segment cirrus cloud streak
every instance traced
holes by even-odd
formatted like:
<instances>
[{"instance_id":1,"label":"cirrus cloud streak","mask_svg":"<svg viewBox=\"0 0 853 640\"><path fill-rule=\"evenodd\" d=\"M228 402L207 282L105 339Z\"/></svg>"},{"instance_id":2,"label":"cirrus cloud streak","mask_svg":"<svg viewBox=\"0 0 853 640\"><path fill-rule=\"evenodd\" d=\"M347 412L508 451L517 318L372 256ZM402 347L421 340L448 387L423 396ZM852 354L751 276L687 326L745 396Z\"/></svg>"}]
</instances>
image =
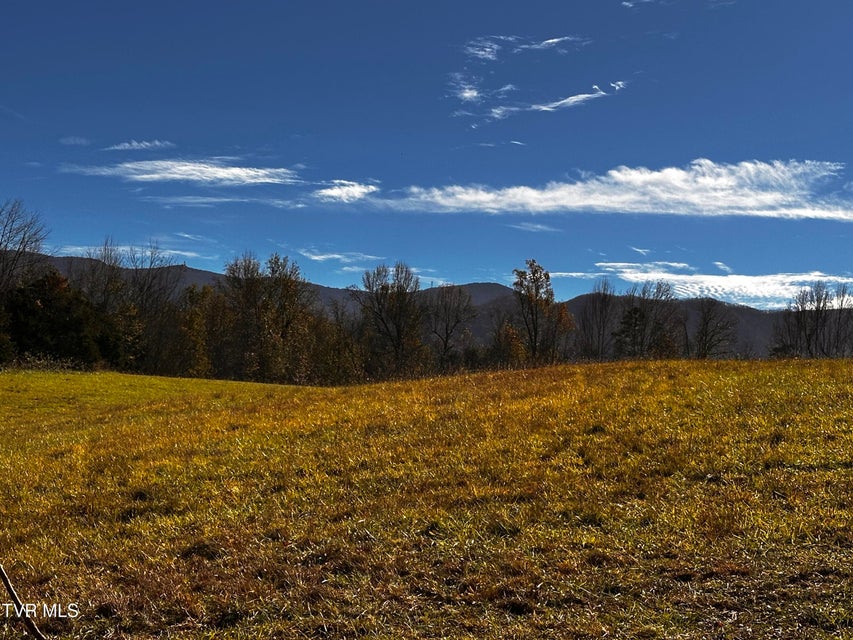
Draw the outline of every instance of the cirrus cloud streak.
<instances>
[{"instance_id":1,"label":"cirrus cloud streak","mask_svg":"<svg viewBox=\"0 0 853 640\"><path fill-rule=\"evenodd\" d=\"M301 182L296 172L286 168L262 168L231 165L216 157L197 161L176 159L125 162L113 165L95 166L66 165L61 168L62 172L93 176L113 177L133 182L153 183L158 182L183 182L211 186L225 187L264 184L297 184Z\"/></svg>"},{"instance_id":2,"label":"cirrus cloud streak","mask_svg":"<svg viewBox=\"0 0 853 640\"><path fill-rule=\"evenodd\" d=\"M546 103L517 106L497 106L492 108L489 114L492 119L499 120L520 112L552 112L560 110L579 106L587 102L611 95L601 90L597 85L593 85L591 93L584 93L572 95L565 98ZM615 87L618 85L620 89L626 84L623 81L618 83L610 83Z\"/></svg>"},{"instance_id":3,"label":"cirrus cloud streak","mask_svg":"<svg viewBox=\"0 0 853 640\"><path fill-rule=\"evenodd\" d=\"M383 257L368 254L360 252L320 252L313 249L308 249L304 248L298 250L298 253L307 259L318 262L334 261L346 264L351 264L357 262L383 260Z\"/></svg>"},{"instance_id":4,"label":"cirrus cloud streak","mask_svg":"<svg viewBox=\"0 0 853 640\"><path fill-rule=\"evenodd\" d=\"M129 141L117 144L104 148L105 151L127 151L150 150L169 149L177 146L172 142L163 140L139 141L133 139Z\"/></svg>"},{"instance_id":5,"label":"cirrus cloud streak","mask_svg":"<svg viewBox=\"0 0 853 640\"><path fill-rule=\"evenodd\" d=\"M723 274L706 274L685 263L656 261L643 263L619 262L600 262L595 264L596 272L552 272L550 277L584 279L615 278L631 284L662 280L671 284L676 295L681 298L709 297L733 303L746 305L760 309L773 309L784 308L799 291L820 280L831 286L844 284L853 285L853 275L828 274L818 270L796 273L740 274L729 271Z\"/></svg>"},{"instance_id":6,"label":"cirrus cloud streak","mask_svg":"<svg viewBox=\"0 0 853 640\"><path fill-rule=\"evenodd\" d=\"M322 201L327 202L334 202L351 203L362 199L373 193L380 191L378 186L371 184L364 184L347 180L332 180L331 186L315 191L313 195Z\"/></svg>"},{"instance_id":7,"label":"cirrus cloud streak","mask_svg":"<svg viewBox=\"0 0 853 640\"><path fill-rule=\"evenodd\" d=\"M456 212L553 214L586 212L704 216L745 216L790 219L817 219L853 221L853 200L836 194L821 195L827 185L838 178L845 165L839 163L816 161L747 161L734 164L716 163L707 159L697 159L685 167L670 167L657 170L620 166L602 175L595 175L571 182L551 182L542 187L520 186L497 188L481 185L453 185L429 188L410 186L399 198L369 199L376 205L399 210L444 213Z\"/></svg>"}]
</instances>

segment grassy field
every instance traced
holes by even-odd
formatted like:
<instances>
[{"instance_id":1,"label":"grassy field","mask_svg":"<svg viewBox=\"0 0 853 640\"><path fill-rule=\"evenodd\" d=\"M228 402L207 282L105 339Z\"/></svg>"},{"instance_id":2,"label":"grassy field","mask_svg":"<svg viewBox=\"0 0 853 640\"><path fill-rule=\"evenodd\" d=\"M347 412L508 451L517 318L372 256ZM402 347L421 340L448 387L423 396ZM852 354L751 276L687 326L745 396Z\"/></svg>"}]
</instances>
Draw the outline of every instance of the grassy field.
<instances>
[{"instance_id":1,"label":"grassy field","mask_svg":"<svg viewBox=\"0 0 853 640\"><path fill-rule=\"evenodd\" d=\"M36 618L44 633L61 638L813 638L853 638L853 362L758 363L640 363L574 366L345 388L321 389L79 373L7 372L0 374L0 558L24 602L77 604L78 618ZM0 638L20 638L24 627L0 609Z\"/></svg>"}]
</instances>

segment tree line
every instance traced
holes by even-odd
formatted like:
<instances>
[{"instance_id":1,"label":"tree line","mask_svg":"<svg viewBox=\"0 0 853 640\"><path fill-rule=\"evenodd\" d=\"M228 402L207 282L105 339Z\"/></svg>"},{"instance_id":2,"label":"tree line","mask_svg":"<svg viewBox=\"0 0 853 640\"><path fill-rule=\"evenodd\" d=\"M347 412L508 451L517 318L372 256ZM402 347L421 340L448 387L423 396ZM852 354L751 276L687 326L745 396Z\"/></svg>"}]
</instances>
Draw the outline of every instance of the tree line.
<instances>
[{"instance_id":1,"label":"tree line","mask_svg":"<svg viewBox=\"0 0 853 640\"><path fill-rule=\"evenodd\" d=\"M686 315L667 281L648 282L618 293L607 279L597 283L576 315L554 297L549 272L532 259L513 271L513 305L492 309L487 339L476 340L470 328L478 313L466 288L448 285L422 290L418 276L403 262L364 271L360 284L349 287L347 300L321 306L296 263L275 253L262 262L250 251L228 262L217 285L181 287L181 267L155 245L142 248L118 248L109 238L63 276L49 266L41 252L47 233L37 216L27 211L19 200L0 205L0 364L34 358L141 373L306 384L335 384L430 375L485 368L534 366L559 362L692 357L702 359L734 356L738 321L727 305L712 299L693 300L694 312ZM797 295L775 326L772 354L783 357L846 357L853 354L853 297L844 286L834 289L817 282Z\"/></svg>"}]
</instances>

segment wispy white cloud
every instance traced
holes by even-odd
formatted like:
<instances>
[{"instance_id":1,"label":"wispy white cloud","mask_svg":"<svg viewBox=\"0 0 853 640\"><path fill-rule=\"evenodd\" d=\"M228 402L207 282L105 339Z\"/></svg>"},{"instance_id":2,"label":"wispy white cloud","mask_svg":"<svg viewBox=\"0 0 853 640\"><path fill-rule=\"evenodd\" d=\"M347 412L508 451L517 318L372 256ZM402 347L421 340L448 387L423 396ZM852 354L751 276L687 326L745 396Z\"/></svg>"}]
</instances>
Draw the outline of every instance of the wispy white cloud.
<instances>
[{"instance_id":1,"label":"wispy white cloud","mask_svg":"<svg viewBox=\"0 0 853 640\"><path fill-rule=\"evenodd\" d=\"M561 36L536 42L530 42L518 45L514 48L513 52L553 50L563 53L567 51L563 45L573 45L577 48L591 43L590 39L584 38L577 36Z\"/></svg>"},{"instance_id":2,"label":"wispy white cloud","mask_svg":"<svg viewBox=\"0 0 853 640\"><path fill-rule=\"evenodd\" d=\"M713 263L717 268L724 272L728 274L732 274L734 272L733 271L729 266L722 262L717 261Z\"/></svg>"},{"instance_id":3,"label":"wispy white cloud","mask_svg":"<svg viewBox=\"0 0 853 640\"><path fill-rule=\"evenodd\" d=\"M683 273L663 268L657 270L635 269L623 266L619 268L608 268L607 272L623 280L634 283L644 282L648 280L665 280L671 284L676 295L683 298L700 297L709 297L759 308L784 308L797 292L818 280L826 281L831 285L844 283L853 285L853 277L829 274L819 271L800 273L785 273L746 275L732 273L724 274Z\"/></svg>"},{"instance_id":4,"label":"wispy white cloud","mask_svg":"<svg viewBox=\"0 0 853 640\"><path fill-rule=\"evenodd\" d=\"M828 274L820 271L744 275L734 273L730 270L724 274L706 274L685 263L665 262L634 263L628 262L598 262L594 272L552 272L551 277L594 279L605 277L618 279L629 284L639 284L649 281L663 280L671 284L676 295L682 298L711 297L733 303L746 305L762 309L784 308L801 289L821 279L831 285L844 284L853 285L853 275Z\"/></svg>"},{"instance_id":5,"label":"wispy white cloud","mask_svg":"<svg viewBox=\"0 0 853 640\"><path fill-rule=\"evenodd\" d=\"M626 1L621 2L621 5L628 8L633 8L638 5L640 6L644 4L648 4L659 3L659 0L632 0Z\"/></svg>"},{"instance_id":6,"label":"wispy white cloud","mask_svg":"<svg viewBox=\"0 0 853 640\"><path fill-rule=\"evenodd\" d=\"M479 91L475 86L468 86L460 87L457 93L457 97L461 100L467 102L477 102L482 98Z\"/></svg>"},{"instance_id":7,"label":"wispy white cloud","mask_svg":"<svg viewBox=\"0 0 853 640\"><path fill-rule=\"evenodd\" d=\"M80 257L94 254L95 256L102 248L102 246L71 245L62 245L60 246L52 247L52 253L62 256L76 256ZM215 259L219 256L213 256L201 254L197 252L166 248L158 246L157 250L160 255L167 258L182 259L204 259L206 260ZM147 246L143 245L115 245L113 248L120 253L124 253L139 252L141 247Z\"/></svg>"},{"instance_id":8,"label":"wispy white cloud","mask_svg":"<svg viewBox=\"0 0 853 640\"><path fill-rule=\"evenodd\" d=\"M59 143L66 146L87 146L91 145L91 141L85 137L77 136L66 136L59 139Z\"/></svg>"},{"instance_id":9,"label":"wispy white cloud","mask_svg":"<svg viewBox=\"0 0 853 640\"><path fill-rule=\"evenodd\" d=\"M464 49L465 53L468 57L482 61L497 61L500 52L504 47L517 41L518 36L484 36L473 39L466 44Z\"/></svg>"},{"instance_id":10,"label":"wispy white cloud","mask_svg":"<svg viewBox=\"0 0 853 640\"><path fill-rule=\"evenodd\" d=\"M180 258L216 259L216 256L207 255L201 254L197 252L172 249L163 249L159 249L161 254L167 257Z\"/></svg>"},{"instance_id":11,"label":"wispy white cloud","mask_svg":"<svg viewBox=\"0 0 853 640\"><path fill-rule=\"evenodd\" d=\"M580 93L546 103L521 100L515 103L506 104L509 94L519 90L515 83L505 83L496 88L488 84L489 75L477 76L469 70L473 67L469 64L464 71L450 74L449 95L466 105L465 109L453 111L453 117L466 116L476 117L488 121L501 120L511 115L523 112L549 112L577 106L591 100L610 95L594 84L592 93ZM575 35L563 35L545 39L534 39L513 35L495 35L476 38L465 44L464 51L466 56L480 67L496 62L503 55L516 55L526 52L553 52L564 54L571 48L577 49L592 43L590 39ZM626 88L626 81L610 82L614 94ZM483 105L478 113L471 109L472 105ZM475 123L470 126L476 130L481 123Z\"/></svg>"},{"instance_id":12,"label":"wispy white cloud","mask_svg":"<svg viewBox=\"0 0 853 640\"><path fill-rule=\"evenodd\" d=\"M379 187L373 184L364 184L352 181L344 180L333 180L331 186L315 191L313 195L322 201L350 203L363 199L369 195L379 191Z\"/></svg>"},{"instance_id":13,"label":"wispy white cloud","mask_svg":"<svg viewBox=\"0 0 853 640\"><path fill-rule=\"evenodd\" d=\"M606 275L608 275L598 272L577 272L555 271L550 271L549 274L552 279L559 279L563 278L570 279L578 279L593 280L600 279Z\"/></svg>"},{"instance_id":14,"label":"wispy white cloud","mask_svg":"<svg viewBox=\"0 0 853 640\"><path fill-rule=\"evenodd\" d=\"M577 106L591 100L603 97L609 94L600 89L597 85L592 85L593 93L585 93L573 95L553 102L541 104L532 104L526 109L532 111L555 111L561 109Z\"/></svg>"},{"instance_id":15,"label":"wispy white cloud","mask_svg":"<svg viewBox=\"0 0 853 640\"><path fill-rule=\"evenodd\" d=\"M554 51L560 53L566 53L568 47L578 48L590 44L593 40L575 35L563 35L542 40L527 38L515 35L496 35L478 37L466 43L464 50L467 57L483 62L492 62L497 61L504 51L514 54L530 51Z\"/></svg>"},{"instance_id":16,"label":"wispy white cloud","mask_svg":"<svg viewBox=\"0 0 853 640\"><path fill-rule=\"evenodd\" d=\"M308 204L300 200L295 200L279 198L254 198L253 202L280 209L300 209L307 208Z\"/></svg>"},{"instance_id":17,"label":"wispy white cloud","mask_svg":"<svg viewBox=\"0 0 853 640\"><path fill-rule=\"evenodd\" d=\"M629 249L644 256L645 256L652 251L649 249L644 249L631 246L629 246Z\"/></svg>"},{"instance_id":18,"label":"wispy white cloud","mask_svg":"<svg viewBox=\"0 0 853 640\"><path fill-rule=\"evenodd\" d=\"M635 281L642 281L659 279L660 274L666 273L670 274L678 272L683 272L691 273L697 270L688 264L682 262L660 261L653 261L644 263L624 262L600 262L596 263L596 267L606 272L617 273L624 279L628 279L628 274Z\"/></svg>"},{"instance_id":19,"label":"wispy white cloud","mask_svg":"<svg viewBox=\"0 0 853 640\"><path fill-rule=\"evenodd\" d=\"M359 252L333 252L325 253L310 249L299 249L298 253L307 259L318 262L336 261L345 264L351 264L357 262L383 260L383 257Z\"/></svg>"},{"instance_id":20,"label":"wispy white cloud","mask_svg":"<svg viewBox=\"0 0 853 640\"><path fill-rule=\"evenodd\" d=\"M161 140L143 141L137 141L132 139L132 140L107 147L103 150L110 151L125 151L148 150L170 149L176 146L173 142Z\"/></svg>"},{"instance_id":21,"label":"wispy white cloud","mask_svg":"<svg viewBox=\"0 0 853 640\"><path fill-rule=\"evenodd\" d=\"M458 149L474 147L489 149L495 149L508 146L523 147L529 146L526 143L515 140L509 140L505 141L487 142L485 141L462 145L453 148Z\"/></svg>"},{"instance_id":22,"label":"wispy white cloud","mask_svg":"<svg viewBox=\"0 0 853 640\"><path fill-rule=\"evenodd\" d=\"M457 72L450 75L450 91L452 96L464 103L475 103L481 101L483 96L479 87L480 79L465 73L461 73Z\"/></svg>"},{"instance_id":23,"label":"wispy white cloud","mask_svg":"<svg viewBox=\"0 0 853 640\"><path fill-rule=\"evenodd\" d=\"M196 234L192 234L184 232L175 232L174 236L187 240L194 242L211 243L215 243L216 241L209 237Z\"/></svg>"},{"instance_id":24,"label":"wispy white cloud","mask_svg":"<svg viewBox=\"0 0 853 640\"><path fill-rule=\"evenodd\" d=\"M835 194L819 195L829 182L837 179L844 166L840 163L816 161L747 161L736 164L723 164L699 158L685 167L669 167L657 170L620 166L602 175L585 175L575 182L551 182L542 187L518 186L497 188L481 185L452 185L429 188L410 186L400 198L370 199L375 204L394 209L439 212L479 212L493 214L526 212L531 214L588 212L704 216L744 216L789 219L818 219L853 221L853 200Z\"/></svg>"},{"instance_id":25,"label":"wispy white cloud","mask_svg":"<svg viewBox=\"0 0 853 640\"><path fill-rule=\"evenodd\" d=\"M513 115L524 112L553 112L579 106L590 101L613 95L626 85L620 81L616 83L610 83L615 89L613 93L604 92L598 85L592 85L592 92L575 94L552 102L542 103L507 105L500 105L492 107L487 115L493 120L501 120Z\"/></svg>"},{"instance_id":26,"label":"wispy white cloud","mask_svg":"<svg viewBox=\"0 0 853 640\"><path fill-rule=\"evenodd\" d=\"M178 196L143 196L139 200L159 204L167 208L176 207L199 208L212 208L220 205L237 204L258 204L281 209L299 209L307 206L304 202L280 198L260 197L239 197L184 195Z\"/></svg>"},{"instance_id":27,"label":"wispy white cloud","mask_svg":"<svg viewBox=\"0 0 853 640\"><path fill-rule=\"evenodd\" d=\"M466 72L456 72L449 75L449 96L455 98L464 104L470 105L496 99L503 99L509 94L519 89L513 84L505 84L496 89L487 89L483 87L483 78ZM458 109L453 115L460 116L474 116L479 114Z\"/></svg>"},{"instance_id":28,"label":"wispy white cloud","mask_svg":"<svg viewBox=\"0 0 853 640\"><path fill-rule=\"evenodd\" d=\"M182 196L145 196L140 199L147 202L152 202L166 206L193 207L197 207L208 208L223 204L240 203L245 203L252 202L252 198L238 198L211 196L184 195Z\"/></svg>"},{"instance_id":29,"label":"wispy white cloud","mask_svg":"<svg viewBox=\"0 0 853 640\"><path fill-rule=\"evenodd\" d=\"M511 227L522 231L539 233L542 232L548 232L550 233L562 231L559 229L548 225L526 222L515 224L507 225Z\"/></svg>"},{"instance_id":30,"label":"wispy white cloud","mask_svg":"<svg viewBox=\"0 0 853 640\"><path fill-rule=\"evenodd\" d=\"M301 182L296 172L286 168L265 168L227 165L225 159L211 158L197 161L175 159L126 162L114 165L91 166L65 165L60 169L64 172L92 176L113 177L133 182L187 182L201 185L225 187L264 184L296 184Z\"/></svg>"}]
</instances>

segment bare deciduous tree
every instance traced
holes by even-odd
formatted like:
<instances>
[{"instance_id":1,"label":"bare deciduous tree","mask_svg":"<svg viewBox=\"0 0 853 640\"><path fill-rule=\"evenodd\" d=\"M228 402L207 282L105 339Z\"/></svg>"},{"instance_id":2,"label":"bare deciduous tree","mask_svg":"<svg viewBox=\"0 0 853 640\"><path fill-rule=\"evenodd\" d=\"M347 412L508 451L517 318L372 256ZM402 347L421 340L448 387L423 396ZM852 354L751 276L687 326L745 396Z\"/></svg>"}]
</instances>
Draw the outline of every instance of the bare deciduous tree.
<instances>
[{"instance_id":1,"label":"bare deciduous tree","mask_svg":"<svg viewBox=\"0 0 853 640\"><path fill-rule=\"evenodd\" d=\"M170 365L166 362L167 342L176 338L177 324L175 314L183 266L176 265L171 257L154 242L143 248L118 246L111 237L107 237L101 246L87 251L85 260L76 262L69 276L70 283L84 294L103 322L101 342L106 355L121 367L150 372L168 370Z\"/></svg>"},{"instance_id":2,"label":"bare deciduous tree","mask_svg":"<svg viewBox=\"0 0 853 640\"><path fill-rule=\"evenodd\" d=\"M100 247L86 250L85 260L74 263L73 268L69 274L69 282L83 293L98 313L105 314L116 313L123 303L127 283L123 275L123 270L125 266L125 255L121 248L117 246L112 238L108 236Z\"/></svg>"},{"instance_id":3,"label":"bare deciduous tree","mask_svg":"<svg viewBox=\"0 0 853 640\"><path fill-rule=\"evenodd\" d=\"M420 289L419 279L405 263L397 262L392 270L387 265L380 265L373 270L365 272L362 279L363 289L351 288L350 292L353 299L362 311L363 318L370 331L373 344L370 353L378 360L373 367L375 375L403 375L414 365L414 356L421 348L420 335L422 310L416 294Z\"/></svg>"},{"instance_id":4,"label":"bare deciduous tree","mask_svg":"<svg viewBox=\"0 0 853 640\"><path fill-rule=\"evenodd\" d=\"M26 210L21 200L8 200L0 206L0 295L6 294L32 273L44 259L41 253L48 232L37 214Z\"/></svg>"},{"instance_id":5,"label":"bare deciduous tree","mask_svg":"<svg viewBox=\"0 0 853 640\"><path fill-rule=\"evenodd\" d=\"M454 285L444 285L427 292L425 315L426 327L436 346L439 369L444 370L448 367L457 348L457 340L465 324L476 316L476 312L472 306L470 294L462 288Z\"/></svg>"},{"instance_id":6,"label":"bare deciduous tree","mask_svg":"<svg viewBox=\"0 0 853 640\"><path fill-rule=\"evenodd\" d=\"M721 301L710 298L704 298L698 301L698 317L692 340L693 356L699 359L718 358L731 353L737 334L737 320Z\"/></svg>"},{"instance_id":7,"label":"bare deciduous tree","mask_svg":"<svg viewBox=\"0 0 853 640\"><path fill-rule=\"evenodd\" d=\"M835 290L834 309L834 315L831 334L831 346L834 357L850 357L853 353L853 292L846 283L840 283Z\"/></svg>"},{"instance_id":8,"label":"bare deciduous tree","mask_svg":"<svg viewBox=\"0 0 853 640\"><path fill-rule=\"evenodd\" d=\"M624 309L618 330L614 334L617 356L629 358L663 358L676 356L682 349L678 346L684 343L683 329L671 284L664 281L645 282L641 288L633 287L624 298Z\"/></svg>"},{"instance_id":9,"label":"bare deciduous tree","mask_svg":"<svg viewBox=\"0 0 853 640\"><path fill-rule=\"evenodd\" d=\"M145 248L130 247L126 252L126 265L129 271L129 295L141 314L148 316L157 312L175 299L184 267L175 263L174 259L154 242L150 242Z\"/></svg>"},{"instance_id":10,"label":"bare deciduous tree","mask_svg":"<svg viewBox=\"0 0 853 640\"><path fill-rule=\"evenodd\" d=\"M144 370L150 372L161 370L169 365L166 359L167 344L176 338L176 324L178 289L185 266L176 264L174 258L152 241L145 248L131 247L125 251L125 258L127 279L126 296L128 306L132 308L140 326L141 352L140 366Z\"/></svg>"},{"instance_id":11,"label":"bare deciduous tree","mask_svg":"<svg viewBox=\"0 0 853 640\"><path fill-rule=\"evenodd\" d=\"M613 345L613 335L616 330L616 325L618 310L618 299L612 284L605 279L595 283L592 293L587 298L585 305L579 315L577 323L577 348L579 356L586 359L602 361L607 359L612 355Z\"/></svg>"},{"instance_id":12,"label":"bare deciduous tree","mask_svg":"<svg viewBox=\"0 0 853 640\"><path fill-rule=\"evenodd\" d=\"M825 281L817 281L797 292L775 325L772 352L777 356L820 358L831 357L843 357L850 354L853 349L853 300L846 284L839 285L833 293Z\"/></svg>"}]
</instances>

